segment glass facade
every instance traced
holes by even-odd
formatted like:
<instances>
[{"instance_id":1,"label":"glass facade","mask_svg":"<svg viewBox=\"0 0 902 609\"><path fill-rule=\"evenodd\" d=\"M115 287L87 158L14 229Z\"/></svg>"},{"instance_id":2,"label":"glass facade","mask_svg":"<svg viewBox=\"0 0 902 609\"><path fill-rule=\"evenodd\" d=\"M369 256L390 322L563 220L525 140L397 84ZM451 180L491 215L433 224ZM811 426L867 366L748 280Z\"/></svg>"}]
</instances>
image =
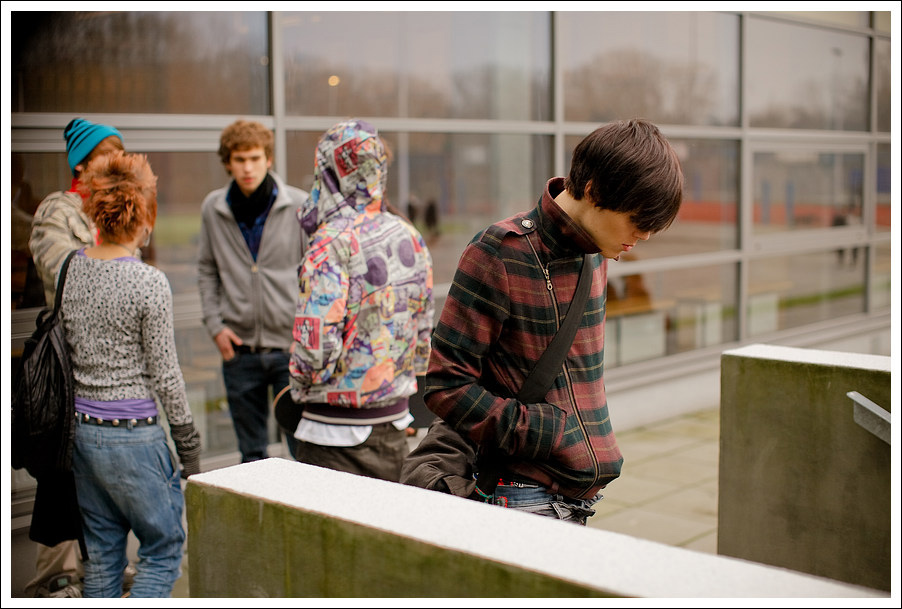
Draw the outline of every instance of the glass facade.
<instances>
[{"instance_id":1,"label":"glass facade","mask_svg":"<svg viewBox=\"0 0 902 609\"><path fill-rule=\"evenodd\" d=\"M864 154L840 154L814 150L789 149L779 152L755 153L752 170L755 178L754 219L753 229L756 234L803 230L833 226L838 227L862 223L862 215Z\"/></svg>"},{"instance_id":2,"label":"glass facade","mask_svg":"<svg viewBox=\"0 0 902 609\"><path fill-rule=\"evenodd\" d=\"M891 230L892 207L891 202L891 150L889 144L879 144L877 148L876 161L877 168L876 172L875 205L875 213L874 226L876 231L887 232Z\"/></svg>"},{"instance_id":3,"label":"glass facade","mask_svg":"<svg viewBox=\"0 0 902 609\"><path fill-rule=\"evenodd\" d=\"M869 37L759 18L750 17L748 21L746 96L750 126L757 127L867 131L869 126L870 54Z\"/></svg>"},{"instance_id":4,"label":"glass facade","mask_svg":"<svg viewBox=\"0 0 902 609\"><path fill-rule=\"evenodd\" d=\"M551 27L549 13L465 12L299 12L278 14L274 20L281 33L285 86L285 112L290 115L358 115L391 117L520 120L550 120Z\"/></svg>"},{"instance_id":5,"label":"glass facade","mask_svg":"<svg viewBox=\"0 0 902 609\"><path fill-rule=\"evenodd\" d=\"M749 336L759 336L820 321L836 319L865 310L865 265L863 248L852 247L807 253L782 254L754 260L750 263L747 314Z\"/></svg>"},{"instance_id":6,"label":"glass facade","mask_svg":"<svg viewBox=\"0 0 902 609\"><path fill-rule=\"evenodd\" d=\"M271 105L268 26L267 14L260 12L15 12L12 16L12 51L11 112L222 114L269 114Z\"/></svg>"},{"instance_id":7,"label":"glass facade","mask_svg":"<svg viewBox=\"0 0 902 609\"><path fill-rule=\"evenodd\" d=\"M737 15L711 12L602 12L596 13L564 12L556 15L560 25L560 67L564 73L564 117L570 121L604 122L637 116L641 116L657 123L699 125L739 125L739 87L740 19Z\"/></svg>"},{"instance_id":8,"label":"glass facade","mask_svg":"<svg viewBox=\"0 0 902 609\"><path fill-rule=\"evenodd\" d=\"M737 293L737 269L735 264L697 266L644 273L613 274L608 283L605 357L606 368L662 357L735 341L738 336Z\"/></svg>"},{"instance_id":9,"label":"glass facade","mask_svg":"<svg viewBox=\"0 0 902 609\"><path fill-rule=\"evenodd\" d=\"M277 135L274 169L292 185L310 189L317 136L343 116L364 116L381 130L392 152L388 192L391 203L420 227L433 254L438 311L464 245L487 224L535 205L547 178L567 173L571 151L582 137L604 122L642 116L659 124L679 153L685 177L684 204L674 225L610 266L607 369L641 376L641 365L723 348L750 339L775 339L828 319L837 326L888 313L892 294L891 257L890 34L888 13L608 12L13 12L11 19L11 253L10 259L11 355L14 362L44 300L27 247L31 216L42 198L71 184L61 130L75 115L118 126L129 150L146 154L159 178L159 216L146 260L165 271L173 287L179 359L208 458L235 453L236 444L225 401L219 354L201 323L196 266L201 200L229 180L216 153L221 129L239 117L263 121Z\"/></svg>"}]
</instances>

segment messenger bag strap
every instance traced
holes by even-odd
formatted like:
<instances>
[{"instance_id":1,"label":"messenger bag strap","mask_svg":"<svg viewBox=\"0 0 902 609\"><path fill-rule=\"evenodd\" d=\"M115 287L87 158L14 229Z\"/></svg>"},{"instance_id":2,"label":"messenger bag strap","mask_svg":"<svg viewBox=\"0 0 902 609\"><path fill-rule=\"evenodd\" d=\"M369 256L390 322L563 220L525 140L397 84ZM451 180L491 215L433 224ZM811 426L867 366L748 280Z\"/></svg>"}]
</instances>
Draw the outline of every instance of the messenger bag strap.
<instances>
[{"instance_id":1,"label":"messenger bag strap","mask_svg":"<svg viewBox=\"0 0 902 609\"><path fill-rule=\"evenodd\" d=\"M576 290L564 320L554 337L523 384L518 394L518 399L525 403L533 403L542 401L559 373L572 344L583 315L591 288L592 278L592 265L590 255L585 254Z\"/></svg>"},{"instance_id":2,"label":"messenger bag strap","mask_svg":"<svg viewBox=\"0 0 902 609\"><path fill-rule=\"evenodd\" d=\"M66 279L67 270L72 257L76 254L77 250L73 250L67 255L62 264L59 273L58 283L55 295L54 311L58 312L61 306L62 296Z\"/></svg>"},{"instance_id":3,"label":"messenger bag strap","mask_svg":"<svg viewBox=\"0 0 902 609\"><path fill-rule=\"evenodd\" d=\"M592 262L590 254L585 254L575 293L564 319L556 334L526 379L517 395L519 401L525 403L534 403L542 401L559 373L575 337L576 332L584 314L592 282ZM482 499L487 500L492 496L500 478L504 467L504 458L496 455L483 455L479 460L476 492Z\"/></svg>"}]
</instances>

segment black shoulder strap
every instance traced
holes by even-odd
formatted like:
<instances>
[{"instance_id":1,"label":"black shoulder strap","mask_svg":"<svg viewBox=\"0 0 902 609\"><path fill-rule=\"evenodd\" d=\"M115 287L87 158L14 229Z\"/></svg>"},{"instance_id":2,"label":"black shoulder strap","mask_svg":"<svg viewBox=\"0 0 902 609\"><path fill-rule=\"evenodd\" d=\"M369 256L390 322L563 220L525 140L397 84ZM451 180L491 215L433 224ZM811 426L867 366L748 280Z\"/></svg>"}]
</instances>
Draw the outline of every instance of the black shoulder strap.
<instances>
[{"instance_id":1,"label":"black shoulder strap","mask_svg":"<svg viewBox=\"0 0 902 609\"><path fill-rule=\"evenodd\" d=\"M518 400L525 403L535 403L543 400L558 374L575 337L576 332L584 313L592 282L592 262L589 254L585 254L576 290L564 320L551 342L526 379L517 395ZM478 460L477 494L487 501L493 494L504 467L504 459L496 454L482 454Z\"/></svg>"},{"instance_id":2,"label":"black shoulder strap","mask_svg":"<svg viewBox=\"0 0 902 609\"><path fill-rule=\"evenodd\" d=\"M576 290L564 320L548 347L544 352L523 384L518 394L518 399L525 403L535 403L543 400L554 380L557 376L573 342L577 330L583 315L591 288L592 280L592 265L590 255L586 254L583 259L583 263Z\"/></svg>"},{"instance_id":3,"label":"black shoulder strap","mask_svg":"<svg viewBox=\"0 0 902 609\"><path fill-rule=\"evenodd\" d=\"M65 258L60 269L59 274L57 287L55 295L54 310L58 312L61 305L62 295L64 288L66 277L68 267L72 257L76 254L77 250L73 250Z\"/></svg>"}]
</instances>

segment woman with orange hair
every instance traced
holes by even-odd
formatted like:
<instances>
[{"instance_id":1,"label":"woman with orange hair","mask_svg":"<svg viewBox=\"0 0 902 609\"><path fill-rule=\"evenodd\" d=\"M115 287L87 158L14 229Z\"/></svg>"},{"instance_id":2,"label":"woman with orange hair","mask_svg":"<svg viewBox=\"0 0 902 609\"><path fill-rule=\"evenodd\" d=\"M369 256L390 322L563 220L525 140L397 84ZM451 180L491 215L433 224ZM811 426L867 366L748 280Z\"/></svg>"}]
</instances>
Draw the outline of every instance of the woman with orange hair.
<instances>
[{"instance_id":1,"label":"woman with orange hair","mask_svg":"<svg viewBox=\"0 0 902 609\"><path fill-rule=\"evenodd\" d=\"M86 548L84 590L85 597L122 597L123 571L127 563L127 537L131 530L139 541L137 572L129 594L133 597L169 597L180 574L185 534L182 522L184 499L179 478L199 472L200 440L193 421L175 348L171 288L163 272L140 261L135 250L148 240L156 219L156 179L145 157L120 151L93 160L80 178L85 212L98 229L99 244L79 250L69 265L61 306L61 316L70 351L75 385L76 428L73 461L78 506L83 520ZM181 464L180 472L159 421L158 403L162 405Z\"/></svg>"}]
</instances>

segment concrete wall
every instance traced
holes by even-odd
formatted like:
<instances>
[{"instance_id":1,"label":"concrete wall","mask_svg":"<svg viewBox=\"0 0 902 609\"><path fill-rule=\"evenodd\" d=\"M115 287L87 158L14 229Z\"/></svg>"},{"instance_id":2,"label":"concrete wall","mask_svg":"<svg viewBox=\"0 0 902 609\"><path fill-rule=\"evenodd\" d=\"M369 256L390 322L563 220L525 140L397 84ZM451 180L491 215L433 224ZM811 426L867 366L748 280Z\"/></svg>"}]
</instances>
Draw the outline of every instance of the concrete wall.
<instances>
[{"instance_id":1,"label":"concrete wall","mask_svg":"<svg viewBox=\"0 0 902 609\"><path fill-rule=\"evenodd\" d=\"M509 597L885 597L879 592L745 561L691 551L388 482L323 469L278 458L273 458L195 475L188 480L186 491L190 593L192 597Z\"/></svg>"},{"instance_id":2,"label":"concrete wall","mask_svg":"<svg viewBox=\"0 0 902 609\"><path fill-rule=\"evenodd\" d=\"M855 390L887 410L891 409L890 357L759 345L752 345L722 354L718 532L718 553L888 591L891 584L891 446L853 421L854 404L846 393Z\"/></svg>"}]
</instances>

